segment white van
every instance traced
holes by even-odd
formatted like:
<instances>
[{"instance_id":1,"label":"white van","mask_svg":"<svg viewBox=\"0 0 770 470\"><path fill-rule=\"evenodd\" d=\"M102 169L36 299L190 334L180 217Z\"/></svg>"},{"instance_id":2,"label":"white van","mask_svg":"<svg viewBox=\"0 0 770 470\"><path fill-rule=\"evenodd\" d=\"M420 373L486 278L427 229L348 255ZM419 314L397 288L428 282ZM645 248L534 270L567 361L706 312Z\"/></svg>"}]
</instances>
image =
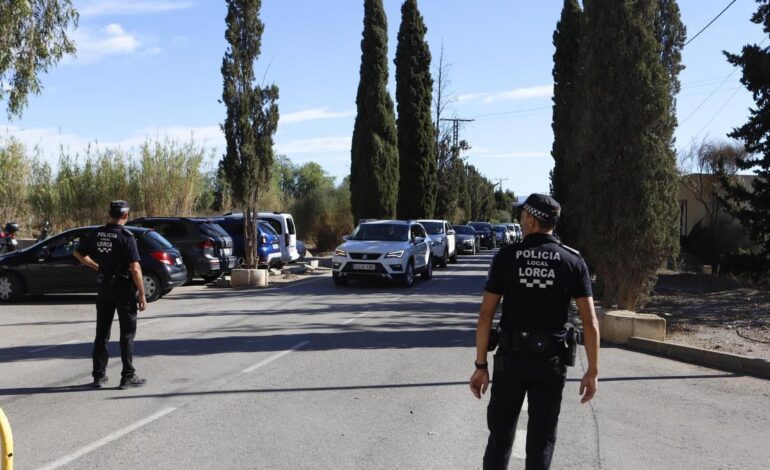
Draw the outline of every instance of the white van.
<instances>
[{"instance_id":1,"label":"white van","mask_svg":"<svg viewBox=\"0 0 770 470\"><path fill-rule=\"evenodd\" d=\"M296 228L291 214L274 212L258 212L258 218L270 224L272 228L276 231L279 236L281 255L281 261L285 264L298 260L300 257L297 246Z\"/></svg>"}]
</instances>

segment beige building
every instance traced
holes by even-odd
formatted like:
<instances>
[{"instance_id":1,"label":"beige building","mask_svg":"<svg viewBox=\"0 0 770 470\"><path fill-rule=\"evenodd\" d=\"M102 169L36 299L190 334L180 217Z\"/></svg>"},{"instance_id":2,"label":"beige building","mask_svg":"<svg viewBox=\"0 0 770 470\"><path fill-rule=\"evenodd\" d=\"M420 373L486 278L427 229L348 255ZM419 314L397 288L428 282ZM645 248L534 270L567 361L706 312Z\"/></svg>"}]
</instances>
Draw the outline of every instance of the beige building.
<instances>
[{"instance_id":1,"label":"beige building","mask_svg":"<svg viewBox=\"0 0 770 470\"><path fill-rule=\"evenodd\" d=\"M708 226L714 211L719 208L715 194L719 189L719 180L714 174L690 174L680 177L679 184L680 224L680 237L684 238L690 235L694 227L700 223L703 226ZM753 175L736 175L732 177L751 189L751 181L757 176ZM719 214L725 215L724 211L720 210Z\"/></svg>"}]
</instances>

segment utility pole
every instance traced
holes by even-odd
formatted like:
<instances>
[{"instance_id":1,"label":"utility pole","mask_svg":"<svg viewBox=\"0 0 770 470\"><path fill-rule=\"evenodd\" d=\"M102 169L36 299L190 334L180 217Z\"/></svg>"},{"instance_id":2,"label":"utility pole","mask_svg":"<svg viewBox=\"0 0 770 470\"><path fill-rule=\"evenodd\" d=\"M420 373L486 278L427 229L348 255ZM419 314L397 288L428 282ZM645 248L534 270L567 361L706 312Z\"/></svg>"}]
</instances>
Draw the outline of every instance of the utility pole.
<instances>
[{"instance_id":1,"label":"utility pole","mask_svg":"<svg viewBox=\"0 0 770 470\"><path fill-rule=\"evenodd\" d=\"M503 192L502 185L503 181L507 181L509 179L507 178L496 178L498 179L494 179L499 182L498 183L496 186L499 186L499 190L502 192Z\"/></svg>"},{"instance_id":2,"label":"utility pole","mask_svg":"<svg viewBox=\"0 0 770 470\"><path fill-rule=\"evenodd\" d=\"M459 156L459 128L461 122L472 122L476 120L472 119L449 118L441 118L440 121L447 121L452 122L453 142L453 151L455 154L455 156Z\"/></svg>"}]
</instances>

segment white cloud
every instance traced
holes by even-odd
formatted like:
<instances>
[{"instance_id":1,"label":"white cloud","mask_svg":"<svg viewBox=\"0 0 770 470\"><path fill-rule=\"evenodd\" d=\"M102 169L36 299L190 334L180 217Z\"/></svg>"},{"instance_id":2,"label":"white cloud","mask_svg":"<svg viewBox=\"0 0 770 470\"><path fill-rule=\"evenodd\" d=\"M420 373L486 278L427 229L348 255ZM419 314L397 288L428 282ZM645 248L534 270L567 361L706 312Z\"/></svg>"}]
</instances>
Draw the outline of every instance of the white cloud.
<instances>
[{"instance_id":1,"label":"white cloud","mask_svg":"<svg viewBox=\"0 0 770 470\"><path fill-rule=\"evenodd\" d=\"M126 56L135 54L139 52L156 54L160 52L159 48L155 47L147 49L142 49L143 43L137 36L128 32L119 24L112 23L99 30L83 28L76 30L72 35L76 43L77 53L74 62L84 64L93 63L110 56Z\"/></svg>"},{"instance_id":2,"label":"white cloud","mask_svg":"<svg viewBox=\"0 0 770 470\"><path fill-rule=\"evenodd\" d=\"M511 90L489 93L475 93L460 95L458 97L458 102L481 102L485 104L489 104L503 101L524 100L534 98L551 97L553 92L553 85L542 85L544 86L526 87L515 88Z\"/></svg>"},{"instance_id":3,"label":"white cloud","mask_svg":"<svg viewBox=\"0 0 770 470\"><path fill-rule=\"evenodd\" d=\"M353 117L355 113L351 111L345 112L338 112L330 111L329 108L324 107L320 108L313 108L286 114L280 117L280 122L285 124L315 120L337 119Z\"/></svg>"},{"instance_id":4,"label":"white cloud","mask_svg":"<svg viewBox=\"0 0 770 470\"><path fill-rule=\"evenodd\" d=\"M343 137L328 137L304 139L292 140L285 143L277 143L275 151L280 154L286 154L291 157L294 154L317 154L330 153L349 152L351 148L351 136L345 136Z\"/></svg>"},{"instance_id":5,"label":"white cloud","mask_svg":"<svg viewBox=\"0 0 770 470\"><path fill-rule=\"evenodd\" d=\"M122 15L159 13L178 10L187 9L194 6L193 2L189 1L159 1L137 0L94 0L86 2L79 10L81 15L88 16Z\"/></svg>"}]
</instances>

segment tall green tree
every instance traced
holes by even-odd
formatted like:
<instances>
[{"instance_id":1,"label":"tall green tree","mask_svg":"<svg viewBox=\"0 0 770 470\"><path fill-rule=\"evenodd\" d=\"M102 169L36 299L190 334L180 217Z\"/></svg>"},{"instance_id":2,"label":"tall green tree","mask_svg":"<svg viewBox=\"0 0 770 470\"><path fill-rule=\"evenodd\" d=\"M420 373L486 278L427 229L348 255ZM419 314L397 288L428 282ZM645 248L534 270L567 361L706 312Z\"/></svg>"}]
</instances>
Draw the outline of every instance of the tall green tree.
<instances>
[{"instance_id":1,"label":"tall green tree","mask_svg":"<svg viewBox=\"0 0 770 470\"><path fill-rule=\"evenodd\" d=\"M67 33L78 25L79 16L69 0L3 0L0 4L0 101L7 100L6 110L9 118L21 115L30 94L39 94L42 88L39 75L45 73L59 62L65 54L75 54L75 45Z\"/></svg>"},{"instance_id":2,"label":"tall green tree","mask_svg":"<svg viewBox=\"0 0 770 470\"><path fill-rule=\"evenodd\" d=\"M273 136L277 129L278 119L278 88L274 85L265 87L255 84L254 65L261 52L261 37L265 27L259 17L261 0L227 0L226 33L228 47L223 58L222 71L224 85L222 100L226 108L226 118L222 128L228 145L221 164L231 189L234 201L242 207L244 216L244 241L247 268L257 267L256 249L257 243L256 213L261 192L266 190L270 182L273 165Z\"/></svg>"},{"instance_id":3,"label":"tall green tree","mask_svg":"<svg viewBox=\"0 0 770 470\"><path fill-rule=\"evenodd\" d=\"M561 203L564 215L559 223L559 233L562 239L571 244L579 245L578 237L580 233L580 200L570 195L570 187L580 183L584 167L580 164L578 148L578 131L580 118L579 85L582 10L578 0L564 0L561 16L553 36L553 43L555 48L553 74L554 83L552 128L554 135L554 139L551 153L554 160L554 167L551 173L551 192L554 198Z\"/></svg>"},{"instance_id":4,"label":"tall green tree","mask_svg":"<svg viewBox=\"0 0 770 470\"><path fill-rule=\"evenodd\" d=\"M742 70L741 82L752 94L756 106L750 110L748 122L732 131L729 136L733 138L743 140L748 154L740 157L735 161L740 170L754 170L756 174L750 189L732 181L723 174L721 181L726 190L731 213L735 216L748 231L753 242L760 246L762 257L761 263L766 268L770 260L770 50L755 44L743 46L740 54L725 53L728 61L735 66L740 66ZM761 25L765 34L770 34L770 0L758 0L759 8L750 20L754 23Z\"/></svg>"},{"instance_id":5,"label":"tall green tree","mask_svg":"<svg viewBox=\"0 0 770 470\"><path fill-rule=\"evenodd\" d=\"M655 34L659 4L657 0L593 0L585 3L586 24L585 41L585 72L581 82L586 89L579 137L582 163L587 168L583 180L575 187L589 208L581 222L587 242L582 245L604 285L603 306L609 307L616 302L620 308L633 309L643 304L654 283L656 272L666 258L678 252L677 167L671 147L673 129L670 118L672 112L671 77L661 59L661 46Z\"/></svg>"},{"instance_id":6,"label":"tall green tree","mask_svg":"<svg viewBox=\"0 0 770 470\"><path fill-rule=\"evenodd\" d=\"M352 140L350 185L351 195L351 209L354 221L364 218L394 218L396 213L399 173L396 125L393 101L387 89L388 75L387 40L387 19L381 0L364 0L364 27L361 45L362 53L359 84L356 98L357 110Z\"/></svg>"},{"instance_id":7,"label":"tall green tree","mask_svg":"<svg viewBox=\"0 0 770 470\"><path fill-rule=\"evenodd\" d=\"M397 210L399 219L433 218L434 214L437 188L437 160L435 136L435 130L431 114L432 110L431 105L433 86L433 81L430 70L431 60L430 50L425 38L427 28L418 7L417 0L406 0L401 8L402 19L398 35L398 41L395 60L396 70L396 95L398 116L397 121L400 178Z\"/></svg>"}]
</instances>

